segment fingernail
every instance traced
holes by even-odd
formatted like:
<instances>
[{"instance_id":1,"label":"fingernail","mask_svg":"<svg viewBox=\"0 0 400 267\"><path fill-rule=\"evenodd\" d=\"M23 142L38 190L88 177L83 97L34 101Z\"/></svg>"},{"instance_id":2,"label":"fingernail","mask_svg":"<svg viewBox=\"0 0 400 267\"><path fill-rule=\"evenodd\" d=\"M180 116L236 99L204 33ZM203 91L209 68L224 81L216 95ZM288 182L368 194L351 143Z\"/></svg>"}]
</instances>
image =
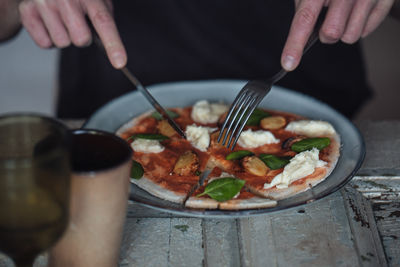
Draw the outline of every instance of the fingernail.
<instances>
[{"instance_id":1,"label":"fingernail","mask_svg":"<svg viewBox=\"0 0 400 267\"><path fill-rule=\"evenodd\" d=\"M115 53L112 58L113 58L114 67L119 68L121 68L125 66L126 62L126 58L120 53Z\"/></svg>"},{"instance_id":2,"label":"fingernail","mask_svg":"<svg viewBox=\"0 0 400 267\"><path fill-rule=\"evenodd\" d=\"M283 64L284 69L288 70L289 71L293 70L295 66L295 61L294 57L290 56L286 56L284 59Z\"/></svg>"}]
</instances>

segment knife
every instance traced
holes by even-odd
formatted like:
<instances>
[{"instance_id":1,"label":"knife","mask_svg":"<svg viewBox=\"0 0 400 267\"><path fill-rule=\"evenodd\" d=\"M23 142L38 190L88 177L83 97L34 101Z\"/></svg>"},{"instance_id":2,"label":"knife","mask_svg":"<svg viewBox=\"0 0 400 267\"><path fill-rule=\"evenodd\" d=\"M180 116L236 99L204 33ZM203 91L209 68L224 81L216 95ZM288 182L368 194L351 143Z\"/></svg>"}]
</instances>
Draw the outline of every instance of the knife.
<instances>
[{"instance_id":1,"label":"knife","mask_svg":"<svg viewBox=\"0 0 400 267\"><path fill-rule=\"evenodd\" d=\"M167 120L172 127L177 131L179 135L186 139L186 137L184 133L176 123L168 114L166 111L150 93L140 82L129 70L127 67L123 67L121 70L125 75L132 83L136 88L137 90L141 92L154 108L161 114L163 118Z\"/></svg>"},{"instance_id":2,"label":"knife","mask_svg":"<svg viewBox=\"0 0 400 267\"><path fill-rule=\"evenodd\" d=\"M176 122L170 117L166 111L150 93L141 83L129 70L127 67L123 67L121 70L127 78L128 78L138 91L140 91L144 96L156 110L160 113L162 117L168 121L169 123L179 135L186 139L186 137L184 133L180 128ZM93 35L93 40L96 46L106 55L106 52L104 47L101 41L93 27L91 23L89 21L89 26L91 26Z\"/></svg>"}]
</instances>

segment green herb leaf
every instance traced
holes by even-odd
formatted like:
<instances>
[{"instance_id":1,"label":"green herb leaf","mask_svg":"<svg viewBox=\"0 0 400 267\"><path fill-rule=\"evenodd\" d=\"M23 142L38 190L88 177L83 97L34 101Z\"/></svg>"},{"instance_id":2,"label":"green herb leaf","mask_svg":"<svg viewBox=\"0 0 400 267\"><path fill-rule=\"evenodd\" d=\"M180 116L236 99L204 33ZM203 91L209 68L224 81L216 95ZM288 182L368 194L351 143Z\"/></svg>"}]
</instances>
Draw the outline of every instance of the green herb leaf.
<instances>
[{"instance_id":1,"label":"green herb leaf","mask_svg":"<svg viewBox=\"0 0 400 267\"><path fill-rule=\"evenodd\" d=\"M131 178L135 179L139 179L142 178L143 174L144 174L144 170L141 164L138 162L134 160L132 160L131 174Z\"/></svg>"},{"instance_id":2,"label":"green herb leaf","mask_svg":"<svg viewBox=\"0 0 400 267\"><path fill-rule=\"evenodd\" d=\"M179 114L175 112L170 110L166 110L166 114L167 113L169 117L173 119L178 117L180 116ZM157 120L161 120L164 119L161 114L157 111L154 112L150 115Z\"/></svg>"},{"instance_id":3,"label":"green herb leaf","mask_svg":"<svg viewBox=\"0 0 400 267\"><path fill-rule=\"evenodd\" d=\"M211 197L211 198L220 202L226 201L232 199L236 194L240 192L241 189L245 183L245 181L243 180L231 177L227 177L223 178L217 179L207 185L203 193L197 195L197 197L208 194L207 195Z\"/></svg>"},{"instance_id":4,"label":"green herb leaf","mask_svg":"<svg viewBox=\"0 0 400 267\"><path fill-rule=\"evenodd\" d=\"M229 160L235 160L240 159L246 156L250 156L255 154L254 153L250 151L244 150L238 150L240 151L236 151L232 152L226 156L226 159Z\"/></svg>"},{"instance_id":5,"label":"green herb leaf","mask_svg":"<svg viewBox=\"0 0 400 267\"><path fill-rule=\"evenodd\" d=\"M127 140L142 139L150 140L154 140L161 141L169 139L170 138L161 134L141 133L143 134L135 134L128 138Z\"/></svg>"},{"instance_id":6,"label":"green herb leaf","mask_svg":"<svg viewBox=\"0 0 400 267\"><path fill-rule=\"evenodd\" d=\"M197 170L196 169L195 174L197 176L199 176L203 173L201 171Z\"/></svg>"},{"instance_id":7,"label":"green herb leaf","mask_svg":"<svg viewBox=\"0 0 400 267\"><path fill-rule=\"evenodd\" d=\"M315 147L316 148L320 150L330 145L330 139L326 137L322 138L310 138L304 139L300 141L294 143L291 147L292 150L299 153L307 150L310 150Z\"/></svg>"},{"instance_id":8,"label":"green herb leaf","mask_svg":"<svg viewBox=\"0 0 400 267\"><path fill-rule=\"evenodd\" d=\"M260 154L259 157L270 169L274 170L282 168L289 163L290 159L290 157L278 157L274 155L268 154Z\"/></svg>"},{"instance_id":9,"label":"green herb leaf","mask_svg":"<svg viewBox=\"0 0 400 267\"><path fill-rule=\"evenodd\" d=\"M271 115L267 112L263 110L259 109L255 109L251 115L250 115L249 119L246 124L246 125L251 126L258 126L261 120L266 117L270 116Z\"/></svg>"}]
</instances>

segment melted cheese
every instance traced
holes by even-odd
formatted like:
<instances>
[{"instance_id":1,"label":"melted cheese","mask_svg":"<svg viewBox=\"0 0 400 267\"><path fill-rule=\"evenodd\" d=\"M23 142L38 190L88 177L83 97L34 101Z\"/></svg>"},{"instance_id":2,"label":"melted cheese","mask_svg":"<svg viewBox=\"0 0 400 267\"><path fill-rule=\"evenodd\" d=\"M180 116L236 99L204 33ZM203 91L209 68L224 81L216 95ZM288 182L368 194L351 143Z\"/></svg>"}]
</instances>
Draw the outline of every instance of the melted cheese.
<instances>
[{"instance_id":1,"label":"melted cheese","mask_svg":"<svg viewBox=\"0 0 400 267\"><path fill-rule=\"evenodd\" d=\"M221 115L225 113L228 109L228 106L225 105L220 103L211 103L211 105L208 101L204 100L201 100L196 103L193 107L191 115L191 118L196 122L204 124L212 123L216 123L219 119Z\"/></svg>"},{"instance_id":2,"label":"melted cheese","mask_svg":"<svg viewBox=\"0 0 400 267\"><path fill-rule=\"evenodd\" d=\"M201 151L205 152L207 149L210 143L210 132L215 131L215 128L205 127L201 126L197 126L193 124L194 125L187 126L185 133L187 139L193 146Z\"/></svg>"},{"instance_id":3,"label":"melted cheese","mask_svg":"<svg viewBox=\"0 0 400 267\"><path fill-rule=\"evenodd\" d=\"M239 145L245 148L253 148L261 146L266 144L279 143L280 141L281 140L275 138L275 137L270 131L258 130L253 132L250 128L249 130L243 131L240 136L238 142Z\"/></svg>"},{"instance_id":4,"label":"melted cheese","mask_svg":"<svg viewBox=\"0 0 400 267\"><path fill-rule=\"evenodd\" d=\"M333 136L336 133L334 128L333 127L330 123L325 121L309 120L298 120L300 121L295 121L291 122L286 126L285 130L297 133L297 134L304 135L308 137Z\"/></svg>"},{"instance_id":5,"label":"melted cheese","mask_svg":"<svg viewBox=\"0 0 400 267\"><path fill-rule=\"evenodd\" d=\"M323 166L327 164L325 161L319 160L319 149L314 148L309 151L305 151L298 154L290 160L290 163L285 166L283 172L274 177L270 184L265 182L264 189L267 189L276 186L278 189L283 188L287 188L292 182L305 177L313 173L315 168Z\"/></svg>"},{"instance_id":6,"label":"melted cheese","mask_svg":"<svg viewBox=\"0 0 400 267\"><path fill-rule=\"evenodd\" d=\"M137 152L152 153L158 153L163 151L164 150L164 146L161 145L159 141L155 140L137 139L131 143L131 146L133 150Z\"/></svg>"}]
</instances>

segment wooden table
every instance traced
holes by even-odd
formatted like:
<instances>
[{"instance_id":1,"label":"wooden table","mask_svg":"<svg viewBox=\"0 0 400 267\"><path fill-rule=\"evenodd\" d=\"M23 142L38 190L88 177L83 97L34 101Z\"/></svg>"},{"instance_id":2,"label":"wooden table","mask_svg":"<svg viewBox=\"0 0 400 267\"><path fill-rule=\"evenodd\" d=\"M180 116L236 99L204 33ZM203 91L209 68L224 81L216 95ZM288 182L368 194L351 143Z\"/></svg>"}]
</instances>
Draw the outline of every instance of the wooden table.
<instances>
[{"instance_id":1,"label":"wooden table","mask_svg":"<svg viewBox=\"0 0 400 267\"><path fill-rule=\"evenodd\" d=\"M178 217L146 208L130 202L121 250L120 266L400 266L400 122L396 121L373 122L361 121L355 123L364 135L367 149L367 155L362 167L352 181L341 190L321 200L303 206L272 214L240 219L227 219L221 220ZM46 256L42 255L37 260L34 266L46 266ZM12 266L9 260L0 256L0 266Z\"/></svg>"}]
</instances>

